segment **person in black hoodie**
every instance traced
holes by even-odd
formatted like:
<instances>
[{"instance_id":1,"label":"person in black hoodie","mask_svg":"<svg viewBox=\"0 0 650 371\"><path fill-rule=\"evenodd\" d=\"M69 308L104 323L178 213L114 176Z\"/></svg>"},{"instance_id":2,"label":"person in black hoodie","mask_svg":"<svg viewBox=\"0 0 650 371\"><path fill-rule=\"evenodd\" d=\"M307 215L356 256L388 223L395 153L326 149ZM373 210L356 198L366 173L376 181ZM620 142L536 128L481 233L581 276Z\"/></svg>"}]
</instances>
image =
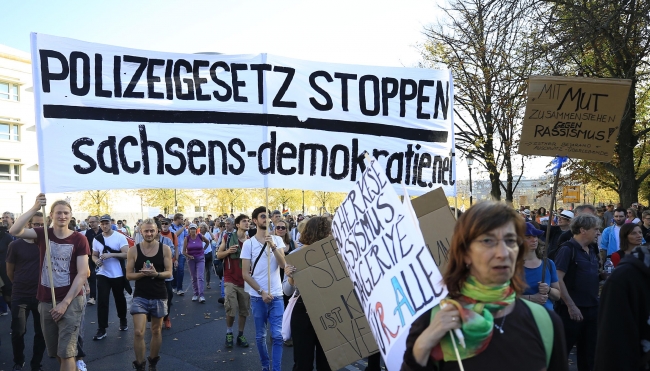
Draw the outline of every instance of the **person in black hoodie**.
<instances>
[{"instance_id":1,"label":"person in black hoodie","mask_svg":"<svg viewBox=\"0 0 650 371\"><path fill-rule=\"evenodd\" d=\"M623 258L605 284L602 291L598 321L598 336L596 352L595 370L650 370L650 248L646 246L638 246Z\"/></svg>"}]
</instances>

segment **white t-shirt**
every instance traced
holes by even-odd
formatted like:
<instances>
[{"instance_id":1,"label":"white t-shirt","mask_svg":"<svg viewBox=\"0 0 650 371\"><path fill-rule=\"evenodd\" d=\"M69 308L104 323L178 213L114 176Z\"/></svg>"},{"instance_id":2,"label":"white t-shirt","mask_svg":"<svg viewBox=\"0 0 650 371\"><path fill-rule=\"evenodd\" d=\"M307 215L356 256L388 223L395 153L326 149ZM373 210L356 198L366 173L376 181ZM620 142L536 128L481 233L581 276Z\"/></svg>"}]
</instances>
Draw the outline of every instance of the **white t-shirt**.
<instances>
[{"instance_id":1,"label":"white t-shirt","mask_svg":"<svg viewBox=\"0 0 650 371\"><path fill-rule=\"evenodd\" d=\"M104 260L102 265L97 272L98 275L102 275L108 278L117 278L123 276L120 264L119 258L109 258ZM102 234L106 245L108 247L112 250L118 251L123 246L128 246L128 242L125 236L114 230L111 236L107 237ZM92 250L98 252L100 257L103 255L104 246L95 238L93 241Z\"/></svg>"},{"instance_id":2,"label":"white t-shirt","mask_svg":"<svg viewBox=\"0 0 650 371\"><path fill-rule=\"evenodd\" d=\"M202 234L209 242L208 247L204 250L204 254L207 254L212 252L212 241L211 243L212 238L213 238L211 233L207 232L206 234Z\"/></svg>"},{"instance_id":3,"label":"white t-shirt","mask_svg":"<svg viewBox=\"0 0 650 371\"><path fill-rule=\"evenodd\" d=\"M271 280L271 287L269 291L268 278L268 264L267 255L264 251L261 256L255 270L252 274L252 277L264 291L268 292L275 297L282 297L282 284L280 278L280 269L274 254L270 254L271 260L270 270ZM241 259L250 259L251 269L260 253L264 243L258 242L257 238L250 238L243 243L242 250L240 256ZM283 249L285 245L282 239L279 236L271 235L277 248ZM251 296L260 297L259 293L251 288L248 284L245 284L245 289Z\"/></svg>"}]
</instances>

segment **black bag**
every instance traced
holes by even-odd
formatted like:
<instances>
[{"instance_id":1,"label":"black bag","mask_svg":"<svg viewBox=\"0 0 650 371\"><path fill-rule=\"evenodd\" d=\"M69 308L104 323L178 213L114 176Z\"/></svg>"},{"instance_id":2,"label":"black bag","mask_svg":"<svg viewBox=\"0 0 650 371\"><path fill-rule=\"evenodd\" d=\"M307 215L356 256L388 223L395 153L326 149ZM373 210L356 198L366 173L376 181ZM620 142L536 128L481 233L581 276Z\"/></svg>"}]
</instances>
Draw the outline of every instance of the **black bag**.
<instances>
[{"instance_id":1,"label":"black bag","mask_svg":"<svg viewBox=\"0 0 650 371\"><path fill-rule=\"evenodd\" d=\"M124 280L124 288L130 296L132 293L132 288L129 281L126 277L125 259L118 259ZM121 250L114 250L105 245L105 241L101 233L93 238L104 246L102 253L121 253ZM113 233L118 233L117 231Z\"/></svg>"},{"instance_id":2,"label":"black bag","mask_svg":"<svg viewBox=\"0 0 650 371\"><path fill-rule=\"evenodd\" d=\"M213 267L214 265L215 272L220 279L224 278L223 277L223 260L221 259L216 259L216 257L213 261Z\"/></svg>"}]
</instances>

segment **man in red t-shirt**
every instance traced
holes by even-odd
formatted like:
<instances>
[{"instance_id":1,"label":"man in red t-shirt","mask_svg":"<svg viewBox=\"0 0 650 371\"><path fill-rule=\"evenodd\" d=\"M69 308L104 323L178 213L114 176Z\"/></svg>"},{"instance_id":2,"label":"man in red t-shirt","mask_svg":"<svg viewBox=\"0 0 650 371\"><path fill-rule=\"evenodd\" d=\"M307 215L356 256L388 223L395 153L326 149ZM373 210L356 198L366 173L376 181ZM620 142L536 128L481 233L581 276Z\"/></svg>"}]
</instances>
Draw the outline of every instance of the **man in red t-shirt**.
<instances>
[{"instance_id":1,"label":"man in red t-shirt","mask_svg":"<svg viewBox=\"0 0 650 371\"><path fill-rule=\"evenodd\" d=\"M56 302L53 308L51 290L52 284L49 277L45 254L46 250L44 228L25 229L29 221L46 203L45 195L41 193L37 197L34 206L16 220L10 231L13 236L26 239L33 239L39 248L40 258L40 278L37 291L43 333L49 356L58 358L61 371L76 371L75 357L77 353L77 342L84 302L83 293L83 287L89 273L88 266L89 245L85 236L67 228L72 216L71 207L68 202L61 200L57 201L52 205L50 215L53 227L48 229L48 235L52 268L52 278Z\"/></svg>"},{"instance_id":2,"label":"man in red t-shirt","mask_svg":"<svg viewBox=\"0 0 650 371\"><path fill-rule=\"evenodd\" d=\"M246 232L248 229L250 220L248 216L241 214L235 220L235 224L237 228L236 233L224 233L221 239L221 243L217 255L217 259L223 259L223 279L225 283L225 300L224 304L226 311L227 332L226 337L226 347L233 347L233 333L232 329L236 314L239 314L237 345L243 347L248 347L248 343L243 333L245 327L246 319L249 315L250 301L250 295L245 291L240 254L243 243L247 238Z\"/></svg>"}]
</instances>

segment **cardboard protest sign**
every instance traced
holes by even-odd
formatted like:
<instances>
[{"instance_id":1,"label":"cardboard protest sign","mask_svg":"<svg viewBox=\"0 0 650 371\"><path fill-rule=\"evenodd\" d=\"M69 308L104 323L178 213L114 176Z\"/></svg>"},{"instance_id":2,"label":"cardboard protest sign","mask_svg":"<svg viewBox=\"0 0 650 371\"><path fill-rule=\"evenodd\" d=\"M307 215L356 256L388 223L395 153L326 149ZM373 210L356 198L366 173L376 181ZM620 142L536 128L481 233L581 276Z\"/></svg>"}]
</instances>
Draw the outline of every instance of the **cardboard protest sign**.
<instances>
[{"instance_id":1,"label":"cardboard protest sign","mask_svg":"<svg viewBox=\"0 0 650 371\"><path fill-rule=\"evenodd\" d=\"M338 209L333 222L332 231L360 304L367 318L380 351L389 370L400 370L405 348L405 341L412 322L445 297L447 293L441 282L441 275L417 225L409 210L401 203L383 170L376 161L372 162Z\"/></svg>"},{"instance_id":2,"label":"cardboard protest sign","mask_svg":"<svg viewBox=\"0 0 650 371\"><path fill-rule=\"evenodd\" d=\"M353 284L349 277L335 240L329 237L286 256L287 262L298 269L294 276L314 328L328 360L330 366L334 371L379 351L362 308L354 292ZM455 220L449 208L447 199L443 190L439 188L412 200L413 208L421 226L425 243L440 271L444 272Z\"/></svg>"},{"instance_id":3,"label":"cardboard protest sign","mask_svg":"<svg viewBox=\"0 0 650 371\"><path fill-rule=\"evenodd\" d=\"M364 151L379 158L391 183L406 186L411 194L418 195L442 186L447 195L455 195L453 101L453 88L450 70L349 65L306 61L265 54L244 55L182 54L130 49L32 33L32 58L41 186L43 192L63 192L89 189L192 188L221 185L231 188L286 188L286 184L300 184L301 190L348 191L365 170Z\"/></svg>"},{"instance_id":4,"label":"cardboard protest sign","mask_svg":"<svg viewBox=\"0 0 650 371\"><path fill-rule=\"evenodd\" d=\"M297 268L294 278L306 307L311 321L324 351L331 369L338 370L354 362L377 352L378 348L363 310L355 295L352 282L349 277L333 237L329 237L299 250L286 256L287 262Z\"/></svg>"},{"instance_id":5,"label":"cardboard protest sign","mask_svg":"<svg viewBox=\"0 0 650 371\"><path fill-rule=\"evenodd\" d=\"M613 79L600 79L548 76L531 76L529 80L528 98L518 153L528 155L563 156L587 160L608 162L612 159L619 128L631 85L631 80Z\"/></svg>"},{"instance_id":6,"label":"cardboard protest sign","mask_svg":"<svg viewBox=\"0 0 650 371\"><path fill-rule=\"evenodd\" d=\"M445 271L446 265L448 261L448 253L451 243L454 228L456 221L450 208L444 192L440 187L412 200L411 203L419 222L421 232L426 245L431 253L441 273Z\"/></svg>"},{"instance_id":7,"label":"cardboard protest sign","mask_svg":"<svg viewBox=\"0 0 650 371\"><path fill-rule=\"evenodd\" d=\"M563 189L562 193L563 203L576 203L580 201L581 195L581 191L580 186L564 186Z\"/></svg>"}]
</instances>

